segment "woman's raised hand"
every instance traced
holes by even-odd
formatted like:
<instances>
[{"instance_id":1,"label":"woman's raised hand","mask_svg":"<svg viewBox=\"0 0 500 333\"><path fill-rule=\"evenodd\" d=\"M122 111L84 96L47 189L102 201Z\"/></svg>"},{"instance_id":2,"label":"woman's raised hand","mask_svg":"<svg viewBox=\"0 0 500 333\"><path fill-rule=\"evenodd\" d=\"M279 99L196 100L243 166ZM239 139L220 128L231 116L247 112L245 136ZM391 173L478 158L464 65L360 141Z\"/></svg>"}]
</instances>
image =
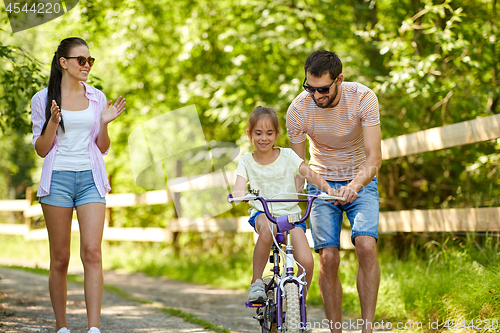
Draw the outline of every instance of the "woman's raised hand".
<instances>
[{"instance_id":1,"label":"woman's raised hand","mask_svg":"<svg viewBox=\"0 0 500 333\"><path fill-rule=\"evenodd\" d=\"M59 124L61 119L61 111L55 100L52 100L52 104L50 109L51 113L51 118L50 118L54 123Z\"/></svg>"},{"instance_id":2,"label":"woman's raised hand","mask_svg":"<svg viewBox=\"0 0 500 333\"><path fill-rule=\"evenodd\" d=\"M125 99L120 96L112 106L112 100L109 101L106 106L103 110L101 114L101 123L103 124L107 124L114 120L119 116L122 114L125 109Z\"/></svg>"}]
</instances>

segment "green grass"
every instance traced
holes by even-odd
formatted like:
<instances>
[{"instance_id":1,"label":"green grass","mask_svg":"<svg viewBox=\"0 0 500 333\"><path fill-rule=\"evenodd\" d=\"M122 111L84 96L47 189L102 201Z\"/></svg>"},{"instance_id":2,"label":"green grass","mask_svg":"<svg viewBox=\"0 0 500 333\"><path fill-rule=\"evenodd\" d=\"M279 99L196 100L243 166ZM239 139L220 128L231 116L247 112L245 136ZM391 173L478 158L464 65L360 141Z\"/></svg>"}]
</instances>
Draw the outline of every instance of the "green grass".
<instances>
[{"instance_id":1,"label":"green grass","mask_svg":"<svg viewBox=\"0 0 500 333\"><path fill-rule=\"evenodd\" d=\"M468 323L472 320L478 321L487 319L491 320L500 318L500 250L498 238L488 237L474 237L470 235L463 237L443 235L430 240L421 240L412 245L404 258L400 259L390 252L395 250L389 247L381 251L382 280L378 304L378 317L391 320L412 320L426 323L430 320L438 319L440 323L444 323L447 319L456 319L458 323L464 320ZM496 332L500 331L492 329L487 332ZM455 332L461 331L455 328Z\"/></svg>"},{"instance_id":2,"label":"green grass","mask_svg":"<svg viewBox=\"0 0 500 333\"><path fill-rule=\"evenodd\" d=\"M180 238L179 243L180 251L176 252L170 245L158 243L143 243L123 242L112 245L106 255L106 269L124 269L130 272L141 271L153 276L166 276L173 279L217 286L233 289L246 288L251 278L251 260L253 248L253 240L250 234L235 234L231 236L217 239L213 235L195 234L191 235L183 234Z\"/></svg>"},{"instance_id":3,"label":"green grass","mask_svg":"<svg viewBox=\"0 0 500 333\"><path fill-rule=\"evenodd\" d=\"M408 235L382 235L379 244L379 258L382 274L377 306L376 321L419 321L424 323L438 319L442 325L447 319L467 320L500 319L500 247L498 238L488 237L441 235ZM103 260L106 269L124 269L131 272L141 271L154 276L164 276L174 279L228 288L246 289L251 279L251 262L253 247L252 234L238 234L226 232L217 234L205 233L181 234L177 252L168 244L149 243L114 242L105 244ZM356 287L357 261L353 251L341 251L342 261L340 272L343 289L343 309L346 315L352 318L361 311ZM20 255L25 259L48 260L48 254L44 255L41 248L48 248L46 242L24 242L21 237L0 236L0 256L14 258ZM313 283L310 289L308 303L322 305L317 281L319 265L315 254L316 262ZM77 246L77 241L72 245Z\"/></svg>"}]
</instances>

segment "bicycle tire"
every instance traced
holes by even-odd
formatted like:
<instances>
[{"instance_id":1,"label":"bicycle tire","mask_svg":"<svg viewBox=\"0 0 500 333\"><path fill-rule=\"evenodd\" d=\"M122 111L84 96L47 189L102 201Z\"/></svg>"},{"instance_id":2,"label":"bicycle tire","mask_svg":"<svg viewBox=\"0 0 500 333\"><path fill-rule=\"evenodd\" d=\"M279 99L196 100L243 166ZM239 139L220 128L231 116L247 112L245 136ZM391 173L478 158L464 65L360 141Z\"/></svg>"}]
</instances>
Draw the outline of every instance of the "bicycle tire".
<instances>
[{"instance_id":1,"label":"bicycle tire","mask_svg":"<svg viewBox=\"0 0 500 333\"><path fill-rule=\"evenodd\" d=\"M274 302L274 289L270 289L267 293L268 300L268 305L264 309L265 322L267 323L266 328L268 333L277 333L276 312L276 305ZM272 282L273 276L267 276L263 278L264 284L265 282L266 288Z\"/></svg>"},{"instance_id":2,"label":"bicycle tire","mask_svg":"<svg viewBox=\"0 0 500 333\"><path fill-rule=\"evenodd\" d=\"M294 283L287 283L285 286L286 315L285 321L286 327L286 333L300 333L300 310L299 297L298 286Z\"/></svg>"},{"instance_id":3,"label":"bicycle tire","mask_svg":"<svg viewBox=\"0 0 500 333\"><path fill-rule=\"evenodd\" d=\"M276 324L276 320L267 318L266 321L267 325L266 330L268 333L278 333L278 325ZM265 314L267 315L274 316L275 311L269 310L271 309L267 309L268 313Z\"/></svg>"},{"instance_id":4,"label":"bicycle tire","mask_svg":"<svg viewBox=\"0 0 500 333\"><path fill-rule=\"evenodd\" d=\"M268 323L270 323L271 324L269 329L268 330L269 333L277 333L276 312L276 306L274 302L274 290L271 289L268 293L268 297L271 301L272 300L269 304L269 308L267 309L268 313L267 312L268 318Z\"/></svg>"}]
</instances>

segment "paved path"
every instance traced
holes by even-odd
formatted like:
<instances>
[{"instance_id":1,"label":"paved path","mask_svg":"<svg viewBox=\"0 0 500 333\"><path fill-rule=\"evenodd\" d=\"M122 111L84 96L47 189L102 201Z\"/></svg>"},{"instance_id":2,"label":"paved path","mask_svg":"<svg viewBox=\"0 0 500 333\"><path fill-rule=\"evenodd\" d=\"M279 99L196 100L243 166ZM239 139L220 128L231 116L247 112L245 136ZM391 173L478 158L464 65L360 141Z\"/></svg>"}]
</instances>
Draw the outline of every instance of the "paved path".
<instances>
[{"instance_id":1,"label":"paved path","mask_svg":"<svg viewBox=\"0 0 500 333\"><path fill-rule=\"evenodd\" d=\"M48 292L48 276L31 273L21 270L0 268L0 332L54 332L55 322ZM196 325L186 322L182 318L168 315L160 311L154 306L137 302L125 300L114 292L104 291L101 321L103 332L184 332L205 332L208 331ZM68 321L72 333L81 333L86 332L87 325L82 284L69 282L68 287Z\"/></svg>"},{"instance_id":2,"label":"paved path","mask_svg":"<svg viewBox=\"0 0 500 333\"><path fill-rule=\"evenodd\" d=\"M105 285L114 286L126 292L134 298L156 303L152 305L124 299L114 292L105 290L103 300L101 327L104 333L114 332L208 332L202 327L186 322L182 318L168 315L158 308L163 307L179 309L211 323L221 326L235 333L259 332L257 323L252 317L255 311L244 307L246 292L216 288L171 280L160 277L152 277L139 273L128 274L120 271L105 271ZM0 267L0 332L52 332L55 325L48 292L48 276L15 269ZM86 318L82 283L68 283L68 320L72 333L86 332ZM309 306L308 311L309 320L318 326L313 332L322 333L330 331L322 324L326 321L322 308ZM81 274L78 269L71 268L71 272ZM0 264L13 264L0 259ZM357 330L343 330L347 332L360 332ZM30 266L28 262L23 265Z\"/></svg>"}]
</instances>

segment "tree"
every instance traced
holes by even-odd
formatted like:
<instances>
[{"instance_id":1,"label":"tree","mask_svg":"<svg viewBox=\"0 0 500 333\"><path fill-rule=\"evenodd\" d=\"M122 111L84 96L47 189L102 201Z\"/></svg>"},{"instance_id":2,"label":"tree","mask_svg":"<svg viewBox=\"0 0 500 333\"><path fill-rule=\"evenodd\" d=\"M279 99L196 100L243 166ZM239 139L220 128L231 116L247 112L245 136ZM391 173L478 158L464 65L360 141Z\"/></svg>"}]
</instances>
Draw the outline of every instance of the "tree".
<instances>
[{"instance_id":1,"label":"tree","mask_svg":"<svg viewBox=\"0 0 500 333\"><path fill-rule=\"evenodd\" d=\"M70 34L81 36L87 40L97 61L90 75L98 75L103 90L110 100L123 94L127 99L127 110L110 129L113 144L106 164L116 192L138 192L143 190L135 185L128 155L128 135L139 125L169 111L192 104L196 105L207 141L234 142L245 149L249 145L244 133L248 115L256 105L273 106L280 114L283 135L286 108L301 89L304 60L311 51L322 48L336 51L343 61L346 80L361 82L376 91L380 101L383 136L386 138L465 120L498 112L498 95L499 65L497 40L496 3L492 1L477 3L469 0L437 2L427 0L398 1L394 0L372 1L344 0L333 3L318 0L242 1L182 1L82 0L77 7L67 14L67 20L46 23L52 33L35 36L40 42L30 51L39 54L51 54L54 42ZM494 142L407 157L385 162L379 177L384 209L423 208L451 205L468 205L467 194L462 197L456 193L481 192L480 180L467 175L466 167L476 164L478 157L496 152ZM483 174L490 174L496 164L486 165ZM279 145L287 146L286 134L279 138ZM25 104L37 88L33 88L23 99ZM447 165L434 165L429 162L438 159ZM23 85L33 87L40 83L26 81ZM37 73L28 66L24 72ZM492 203L484 198L478 204ZM10 115L4 119L14 122Z\"/></svg>"},{"instance_id":2,"label":"tree","mask_svg":"<svg viewBox=\"0 0 500 333\"><path fill-rule=\"evenodd\" d=\"M395 2L388 1L379 7L379 20L377 24L360 33L366 40L377 44L385 59L384 63L390 74L372 78L379 83L374 88L380 97L383 132L384 137L390 137L494 114L499 112L497 107L499 95L498 82L500 78L498 44L499 31L496 19L496 2L447 1L436 4L431 1L413 1L406 8L407 12L393 9L397 7ZM384 162L381 172L382 177L381 190L386 193L387 199L381 204L386 209L428 208L456 206L485 206L498 205L498 177L494 177L498 163L492 154L499 150L494 141L401 158ZM486 156L492 156L488 163L480 163ZM485 188L484 183L494 183L493 188ZM474 176L469 171L474 164L475 171ZM479 164L483 170L476 170Z\"/></svg>"},{"instance_id":3,"label":"tree","mask_svg":"<svg viewBox=\"0 0 500 333\"><path fill-rule=\"evenodd\" d=\"M2 199L24 198L27 187L32 185L31 173L35 165L35 157L33 148L29 139L25 136L32 131L29 116L29 103L31 98L41 86L45 79L40 70L40 63L28 54L23 48L12 45L6 45L0 42L0 149L2 153L2 158L0 162L0 190ZM0 34L7 34L4 30L0 29Z\"/></svg>"}]
</instances>

